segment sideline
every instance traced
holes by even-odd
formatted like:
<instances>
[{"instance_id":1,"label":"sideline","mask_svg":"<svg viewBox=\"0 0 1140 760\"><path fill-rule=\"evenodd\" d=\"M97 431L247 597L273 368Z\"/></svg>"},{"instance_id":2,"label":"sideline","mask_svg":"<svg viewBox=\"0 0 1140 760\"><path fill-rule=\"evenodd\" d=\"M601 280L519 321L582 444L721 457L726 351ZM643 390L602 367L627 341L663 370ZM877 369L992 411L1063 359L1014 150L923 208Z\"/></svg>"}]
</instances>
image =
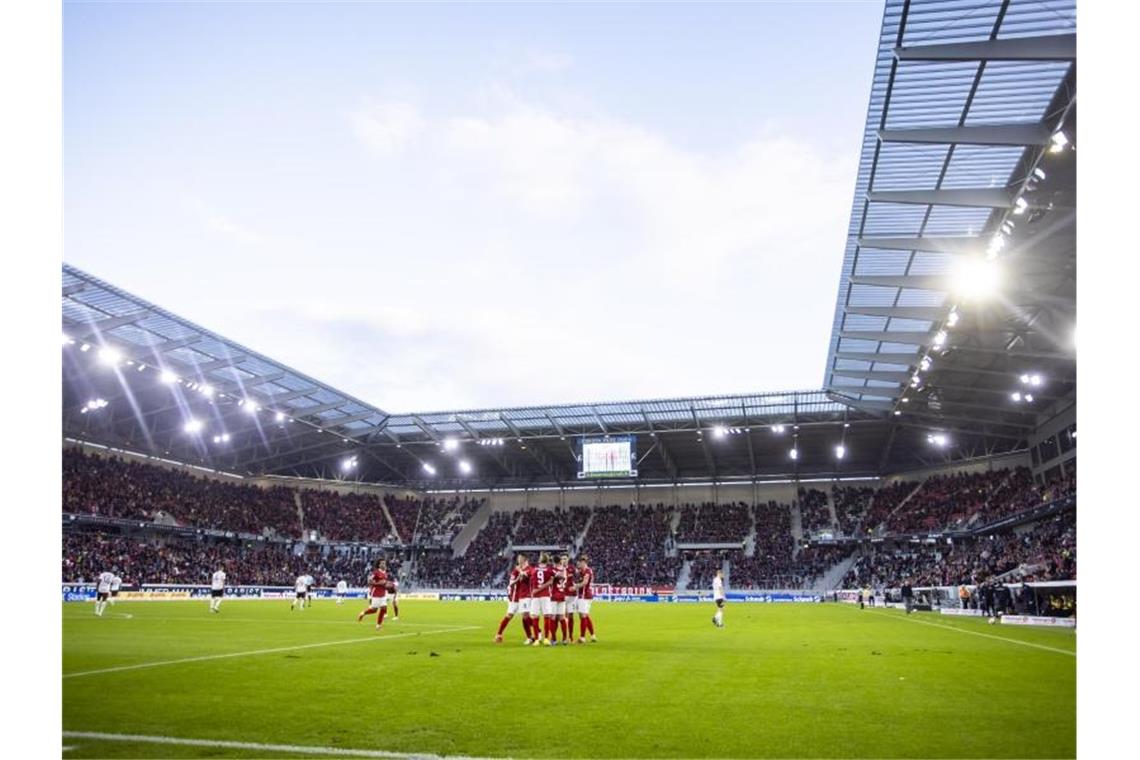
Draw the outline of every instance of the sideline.
<instances>
[{"instance_id":1,"label":"sideline","mask_svg":"<svg viewBox=\"0 0 1140 760\"><path fill-rule=\"evenodd\" d=\"M411 632L382 637L359 637L350 639L240 652L210 655L120 666L62 674L63 679L180 664L284 652L366 642L387 641L408 637L436 635L478 629L478 626L464 626L420 632Z\"/></svg>"},{"instance_id":2,"label":"sideline","mask_svg":"<svg viewBox=\"0 0 1140 760\"><path fill-rule=\"evenodd\" d=\"M897 617L884 610L873 610L867 610L879 616L887 616L895 620L910 622L981 637L1001 641L1012 644L1025 646L1075 657L1077 653L1073 651L991 634L951 626L918 619L910 616Z\"/></svg>"}]
</instances>

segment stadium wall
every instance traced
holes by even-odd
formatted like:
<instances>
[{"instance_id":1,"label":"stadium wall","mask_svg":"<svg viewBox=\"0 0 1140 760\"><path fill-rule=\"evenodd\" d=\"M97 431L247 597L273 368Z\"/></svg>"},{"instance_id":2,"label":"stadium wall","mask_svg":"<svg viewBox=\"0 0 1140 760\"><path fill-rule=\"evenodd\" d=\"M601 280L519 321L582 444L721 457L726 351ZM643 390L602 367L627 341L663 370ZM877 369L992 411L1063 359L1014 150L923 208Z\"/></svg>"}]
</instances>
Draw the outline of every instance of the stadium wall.
<instances>
[{"instance_id":1,"label":"stadium wall","mask_svg":"<svg viewBox=\"0 0 1140 760\"><path fill-rule=\"evenodd\" d=\"M953 462L931 467L892 474L883 478L880 486L887 486L900 481L911 481L924 480L929 477L936 475L959 473L975 473L1022 466L1027 467L1031 466L1028 450L1009 454L1005 454Z\"/></svg>"},{"instance_id":2,"label":"stadium wall","mask_svg":"<svg viewBox=\"0 0 1140 760\"><path fill-rule=\"evenodd\" d=\"M842 481L805 481L799 482L740 484L718 484L654 486L601 486L560 489L541 489L501 491L465 491L460 494L486 498L494 511L512 512L528 508L551 509L555 507L577 506L600 507L611 505L652 505L661 504L673 506L689 503L710 503L723 504L765 502L772 500L788 504L796 499L799 485L828 490L833 482L855 485L877 485L876 480Z\"/></svg>"}]
</instances>

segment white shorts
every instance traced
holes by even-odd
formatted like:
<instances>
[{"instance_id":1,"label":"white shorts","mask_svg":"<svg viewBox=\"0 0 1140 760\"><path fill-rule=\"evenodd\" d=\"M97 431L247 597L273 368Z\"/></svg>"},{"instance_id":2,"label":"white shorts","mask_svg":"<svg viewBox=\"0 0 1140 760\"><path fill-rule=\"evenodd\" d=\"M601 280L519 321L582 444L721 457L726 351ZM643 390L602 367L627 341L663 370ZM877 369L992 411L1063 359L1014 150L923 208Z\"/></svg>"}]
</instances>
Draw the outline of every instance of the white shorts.
<instances>
[{"instance_id":1,"label":"white shorts","mask_svg":"<svg viewBox=\"0 0 1140 760\"><path fill-rule=\"evenodd\" d=\"M386 609L387 603L387 596L383 597L372 597L370 600L370 607L374 608L385 607Z\"/></svg>"},{"instance_id":2,"label":"white shorts","mask_svg":"<svg viewBox=\"0 0 1140 760\"><path fill-rule=\"evenodd\" d=\"M579 597L576 603L576 608L579 615L589 615L592 599L584 599Z\"/></svg>"},{"instance_id":3,"label":"white shorts","mask_svg":"<svg viewBox=\"0 0 1140 760\"><path fill-rule=\"evenodd\" d=\"M565 610L566 614L573 615L577 610L577 596L567 597L565 604L566 606Z\"/></svg>"},{"instance_id":4,"label":"white shorts","mask_svg":"<svg viewBox=\"0 0 1140 760\"><path fill-rule=\"evenodd\" d=\"M533 597L531 600L531 616L554 616L554 604L549 597Z\"/></svg>"},{"instance_id":5,"label":"white shorts","mask_svg":"<svg viewBox=\"0 0 1140 760\"><path fill-rule=\"evenodd\" d=\"M560 617L566 615L567 605L566 601L561 601L559 602L553 602L554 610L554 615Z\"/></svg>"},{"instance_id":6,"label":"white shorts","mask_svg":"<svg viewBox=\"0 0 1140 760\"><path fill-rule=\"evenodd\" d=\"M515 615L516 613L520 612L520 608L520 602L516 601L509 601L508 603L507 614L511 616ZM521 611L527 611L523 609Z\"/></svg>"}]
</instances>

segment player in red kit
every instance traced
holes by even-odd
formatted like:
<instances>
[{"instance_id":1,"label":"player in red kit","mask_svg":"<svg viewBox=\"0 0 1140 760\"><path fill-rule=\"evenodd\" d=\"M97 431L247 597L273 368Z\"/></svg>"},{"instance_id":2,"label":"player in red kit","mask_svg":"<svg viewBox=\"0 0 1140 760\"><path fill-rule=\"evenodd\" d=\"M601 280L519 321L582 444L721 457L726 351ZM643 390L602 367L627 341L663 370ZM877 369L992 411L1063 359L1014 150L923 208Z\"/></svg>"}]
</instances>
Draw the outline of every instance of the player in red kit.
<instances>
[{"instance_id":1,"label":"player in red kit","mask_svg":"<svg viewBox=\"0 0 1140 760\"><path fill-rule=\"evenodd\" d=\"M589 567L587 555L582 555L578 561L578 597L577 606L579 617L580 636L578 640L579 644L585 644L585 634L589 632L591 642L597 642L592 621L590 617L590 609L593 596L592 586L593 576L593 570Z\"/></svg>"},{"instance_id":2,"label":"player in red kit","mask_svg":"<svg viewBox=\"0 0 1140 760\"><path fill-rule=\"evenodd\" d=\"M387 595L390 583L387 573L386 560L381 559L376 562L375 568L368 579L370 602L368 607L358 615L357 621L359 622L367 615L378 612L376 631L381 629L387 609Z\"/></svg>"},{"instance_id":3,"label":"player in red kit","mask_svg":"<svg viewBox=\"0 0 1140 760\"><path fill-rule=\"evenodd\" d=\"M554 582L554 569L550 561L550 555L544 551L540 556L538 565L534 570L534 583L532 593L532 616L541 616L541 624L539 645L552 646L554 635L554 607L551 598L551 592Z\"/></svg>"},{"instance_id":4,"label":"player in red kit","mask_svg":"<svg viewBox=\"0 0 1140 760\"><path fill-rule=\"evenodd\" d=\"M568 629L566 642L574 641L574 615L577 611L578 591L576 585L577 579L574 566L570 562L569 555L563 555L562 560L565 568L566 578L565 588L566 606L564 621Z\"/></svg>"},{"instance_id":5,"label":"player in red kit","mask_svg":"<svg viewBox=\"0 0 1140 760\"><path fill-rule=\"evenodd\" d=\"M530 580L527 557L522 553L516 556L516 565L510 572L507 591L508 599L508 608L507 613L501 621L496 635L494 639L495 643L501 643L503 639L503 633L516 613L522 611L524 633L529 644L531 639L529 610Z\"/></svg>"},{"instance_id":6,"label":"player in red kit","mask_svg":"<svg viewBox=\"0 0 1140 760\"><path fill-rule=\"evenodd\" d=\"M558 563L553 568L553 583L551 589L551 605L553 609L553 617L550 636L552 644L558 644L558 632L561 627L563 644L565 641L565 627L564 623L565 611L565 583L566 577L565 568L560 558Z\"/></svg>"}]
</instances>

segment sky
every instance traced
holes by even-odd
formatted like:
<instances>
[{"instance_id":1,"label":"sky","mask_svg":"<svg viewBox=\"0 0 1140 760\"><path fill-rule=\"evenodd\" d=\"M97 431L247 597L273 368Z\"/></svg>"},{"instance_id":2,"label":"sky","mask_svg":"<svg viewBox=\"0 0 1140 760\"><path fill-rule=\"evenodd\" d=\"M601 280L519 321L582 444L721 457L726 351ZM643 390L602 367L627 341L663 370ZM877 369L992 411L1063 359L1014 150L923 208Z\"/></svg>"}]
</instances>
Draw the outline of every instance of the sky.
<instances>
[{"instance_id":1,"label":"sky","mask_svg":"<svg viewBox=\"0 0 1140 760\"><path fill-rule=\"evenodd\" d=\"M822 380L882 13L881 2L633 3L72 3L64 11L65 261L388 412L419 411L819 388Z\"/></svg>"}]
</instances>

